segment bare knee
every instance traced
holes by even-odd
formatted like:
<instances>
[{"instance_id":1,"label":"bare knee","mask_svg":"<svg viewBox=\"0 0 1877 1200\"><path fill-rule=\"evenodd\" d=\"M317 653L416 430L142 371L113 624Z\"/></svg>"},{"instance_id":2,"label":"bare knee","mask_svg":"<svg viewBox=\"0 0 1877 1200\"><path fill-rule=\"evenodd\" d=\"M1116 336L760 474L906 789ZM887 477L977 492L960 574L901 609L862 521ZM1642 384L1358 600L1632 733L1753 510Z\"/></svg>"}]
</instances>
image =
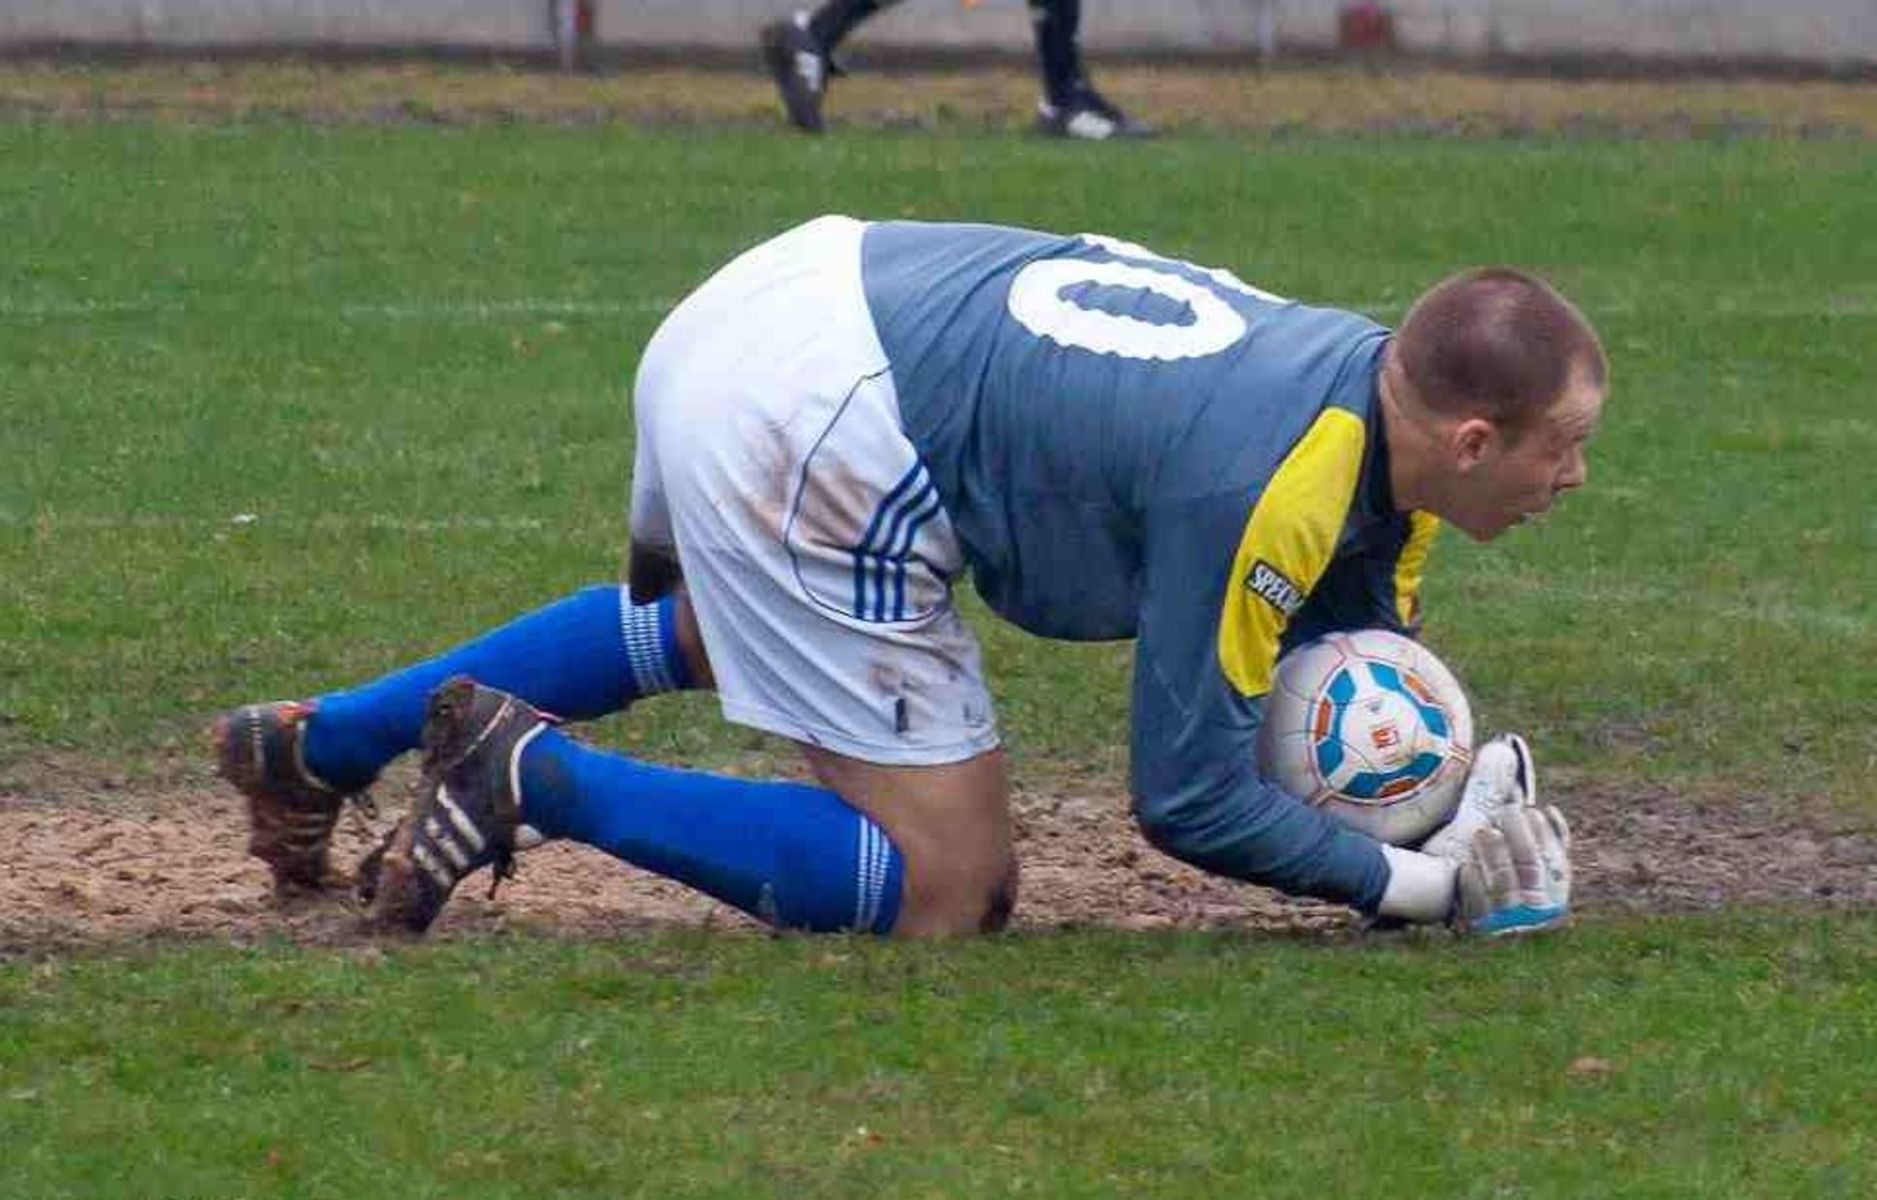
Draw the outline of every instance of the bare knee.
<instances>
[{"instance_id":1,"label":"bare knee","mask_svg":"<svg viewBox=\"0 0 1877 1200\"><path fill-rule=\"evenodd\" d=\"M893 933L906 937L934 937L993 931L1007 924L1016 897L1017 873L1003 752L995 749L960 762L927 766L896 766L869 763L806 746L806 756L819 781L879 824L892 840L904 865L900 912Z\"/></svg>"},{"instance_id":2,"label":"bare knee","mask_svg":"<svg viewBox=\"0 0 1877 1200\"><path fill-rule=\"evenodd\" d=\"M1014 854L1009 861L1007 867L992 896L990 905L979 927L980 932L991 933L1002 931L1009 923L1017 900L1020 870Z\"/></svg>"},{"instance_id":3,"label":"bare knee","mask_svg":"<svg viewBox=\"0 0 1877 1200\"><path fill-rule=\"evenodd\" d=\"M1007 926L1016 902L1019 872L1014 853L1007 852L972 865L953 861L929 865L909 861L900 917L893 930L896 936L913 938L942 937L1000 931Z\"/></svg>"}]
</instances>

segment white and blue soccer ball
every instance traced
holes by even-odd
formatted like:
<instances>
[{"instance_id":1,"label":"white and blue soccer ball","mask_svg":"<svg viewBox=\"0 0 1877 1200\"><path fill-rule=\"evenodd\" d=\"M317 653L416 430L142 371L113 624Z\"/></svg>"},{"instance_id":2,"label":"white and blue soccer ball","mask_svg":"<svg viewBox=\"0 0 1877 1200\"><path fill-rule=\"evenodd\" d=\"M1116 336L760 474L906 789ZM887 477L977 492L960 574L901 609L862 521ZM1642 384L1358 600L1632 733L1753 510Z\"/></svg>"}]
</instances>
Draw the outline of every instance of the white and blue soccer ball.
<instances>
[{"instance_id":1,"label":"white and blue soccer ball","mask_svg":"<svg viewBox=\"0 0 1877 1200\"><path fill-rule=\"evenodd\" d=\"M1414 640L1381 628L1328 634L1294 648L1278 662L1259 733L1258 763L1262 776L1353 828L1393 845L1415 845L1450 819L1458 805L1473 756L1473 723L1467 696L1455 676L1432 652Z\"/></svg>"}]
</instances>

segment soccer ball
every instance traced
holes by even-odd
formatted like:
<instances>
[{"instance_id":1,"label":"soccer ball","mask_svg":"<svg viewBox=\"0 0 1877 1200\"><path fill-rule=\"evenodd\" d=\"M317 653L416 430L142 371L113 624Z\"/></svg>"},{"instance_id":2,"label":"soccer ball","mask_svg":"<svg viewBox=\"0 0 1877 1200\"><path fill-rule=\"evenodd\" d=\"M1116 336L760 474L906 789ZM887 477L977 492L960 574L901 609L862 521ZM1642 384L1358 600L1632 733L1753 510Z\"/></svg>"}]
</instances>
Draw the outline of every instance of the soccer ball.
<instances>
[{"instance_id":1,"label":"soccer ball","mask_svg":"<svg viewBox=\"0 0 1877 1200\"><path fill-rule=\"evenodd\" d=\"M1395 845L1415 845L1451 818L1458 804L1473 755L1473 722L1466 694L1450 670L1421 643L1381 628L1329 634L1294 648L1278 662L1259 731L1258 764L1262 776L1360 832Z\"/></svg>"}]
</instances>

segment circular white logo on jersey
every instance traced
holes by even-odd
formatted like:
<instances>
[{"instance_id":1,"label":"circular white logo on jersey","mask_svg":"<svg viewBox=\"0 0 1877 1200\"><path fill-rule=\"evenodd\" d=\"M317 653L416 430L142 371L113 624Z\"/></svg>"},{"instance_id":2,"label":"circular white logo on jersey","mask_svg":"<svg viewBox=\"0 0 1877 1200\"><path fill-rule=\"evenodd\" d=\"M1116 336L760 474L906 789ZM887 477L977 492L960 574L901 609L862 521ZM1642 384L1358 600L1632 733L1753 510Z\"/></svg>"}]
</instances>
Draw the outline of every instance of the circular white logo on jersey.
<instances>
[{"instance_id":1,"label":"circular white logo on jersey","mask_svg":"<svg viewBox=\"0 0 1877 1200\"><path fill-rule=\"evenodd\" d=\"M1057 259L1034 262L1023 268L1013 280L1008 299L1009 312L1030 332L1064 345L1129 358L1168 361L1202 357L1220 352L1244 336L1248 327L1244 317L1210 289L1173 274L1123 263ZM1194 317L1190 323L1164 324L1083 307L1062 295L1067 288L1094 284L1148 291L1186 305Z\"/></svg>"}]
</instances>

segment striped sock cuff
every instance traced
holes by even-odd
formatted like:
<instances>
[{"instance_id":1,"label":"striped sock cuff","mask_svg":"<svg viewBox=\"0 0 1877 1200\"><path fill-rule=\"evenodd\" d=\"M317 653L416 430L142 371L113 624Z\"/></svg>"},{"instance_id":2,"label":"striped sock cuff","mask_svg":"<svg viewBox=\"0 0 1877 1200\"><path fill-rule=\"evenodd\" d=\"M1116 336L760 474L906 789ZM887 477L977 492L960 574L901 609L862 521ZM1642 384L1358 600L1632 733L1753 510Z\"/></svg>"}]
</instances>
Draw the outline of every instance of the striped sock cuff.
<instances>
[{"instance_id":1,"label":"striped sock cuff","mask_svg":"<svg viewBox=\"0 0 1877 1200\"><path fill-rule=\"evenodd\" d=\"M903 874L903 863L897 850L885 832L872 820L862 815L858 821L859 826L854 916L852 927L856 932L889 933L897 920Z\"/></svg>"},{"instance_id":2,"label":"striped sock cuff","mask_svg":"<svg viewBox=\"0 0 1877 1200\"><path fill-rule=\"evenodd\" d=\"M691 682L676 636L676 596L667 596L647 605L633 605L627 587L619 589L621 633L626 652L629 681L629 700L687 688Z\"/></svg>"}]
</instances>

